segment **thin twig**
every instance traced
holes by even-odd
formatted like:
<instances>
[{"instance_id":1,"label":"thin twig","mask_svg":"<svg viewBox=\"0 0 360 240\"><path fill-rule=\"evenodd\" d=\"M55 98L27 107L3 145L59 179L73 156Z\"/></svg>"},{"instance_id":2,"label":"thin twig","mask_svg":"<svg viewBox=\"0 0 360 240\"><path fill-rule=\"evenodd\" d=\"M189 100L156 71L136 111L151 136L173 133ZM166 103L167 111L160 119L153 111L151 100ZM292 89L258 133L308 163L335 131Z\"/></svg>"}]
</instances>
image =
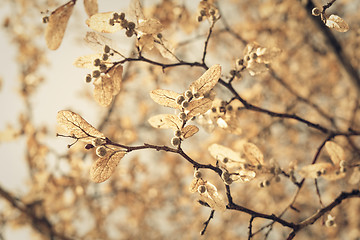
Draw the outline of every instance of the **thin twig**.
<instances>
[{"instance_id":1,"label":"thin twig","mask_svg":"<svg viewBox=\"0 0 360 240\"><path fill-rule=\"evenodd\" d=\"M204 235L207 228L211 220L214 216L215 210L211 210L211 212L209 218L203 223L204 227L200 234L203 235Z\"/></svg>"}]
</instances>

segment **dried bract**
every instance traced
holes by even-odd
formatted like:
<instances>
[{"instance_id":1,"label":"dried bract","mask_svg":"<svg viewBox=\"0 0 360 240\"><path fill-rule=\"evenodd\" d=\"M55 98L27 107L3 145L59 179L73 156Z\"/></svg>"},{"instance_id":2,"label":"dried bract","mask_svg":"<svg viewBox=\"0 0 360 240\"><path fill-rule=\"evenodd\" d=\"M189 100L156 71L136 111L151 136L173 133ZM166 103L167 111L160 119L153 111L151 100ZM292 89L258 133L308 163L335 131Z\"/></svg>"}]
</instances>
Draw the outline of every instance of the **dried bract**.
<instances>
[{"instance_id":1,"label":"dried bract","mask_svg":"<svg viewBox=\"0 0 360 240\"><path fill-rule=\"evenodd\" d=\"M57 121L59 125L60 126L69 134L74 137L86 143L87 143L91 144L94 138L105 138L104 134L99 131L91 125L79 115L71 111L65 110L63 110L58 112L57 117Z\"/></svg>"},{"instance_id":2,"label":"dried bract","mask_svg":"<svg viewBox=\"0 0 360 240\"><path fill-rule=\"evenodd\" d=\"M68 22L73 10L76 1L71 0L67 3L61 6L51 13L45 32L45 37L46 43L49 49L54 50L58 49L62 41L67 25Z\"/></svg>"},{"instance_id":3,"label":"dried bract","mask_svg":"<svg viewBox=\"0 0 360 240\"><path fill-rule=\"evenodd\" d=\"M117 151L111 150L103 157L98 158L92 165L90 170L90 174L91 180L97 183L103 182L109 178L111 176L119 162L124 156L125 152L121 151Z\"/></svg>"}]
</instances>

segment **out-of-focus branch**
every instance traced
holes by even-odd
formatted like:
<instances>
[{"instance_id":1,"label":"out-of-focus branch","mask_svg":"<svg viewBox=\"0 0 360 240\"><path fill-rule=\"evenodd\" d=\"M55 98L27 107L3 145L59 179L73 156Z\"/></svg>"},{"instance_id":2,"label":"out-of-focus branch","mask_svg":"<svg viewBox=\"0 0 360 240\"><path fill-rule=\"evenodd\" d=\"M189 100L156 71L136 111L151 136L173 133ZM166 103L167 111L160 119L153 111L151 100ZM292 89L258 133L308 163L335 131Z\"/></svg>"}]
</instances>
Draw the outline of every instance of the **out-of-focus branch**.
<instances>
[{"instance_id":1,"label":"out-of-focus branch","mask_svg":"<svg viewBox=\"0 0 360 240\"><path fill-rule=\"evenodd\" d=\"M27 205L22 202L1 186L0 187L0 197L7 201L13 208L21 212L26 216L27 216L33 228L41 234L45 236L49 239L71 240L71 238L67 237L62 234L57 232L54 228L54 227L46 216L37 216L33 210L32 211L31 205Z\"/></svg>"},{"instance_id":2,"label":"out-of-focus branch","mask_svg":"<svg viewBox=\"0 0 360 240\"><path fill-rule=\"evenodd\" d=\"M308 0L306 5L304 5L309 17L311 18L321 31L322 33L325 37L329 44L328 45L333 51L344 68L349 75L354 84L357 88L359 93L360 91L360 77L358 72L354 66L351 63L348 57L343 50L342 46L338 40L336 38L330 29L322 22L320 18L312 16L312 9L316 7L313 2L312 0Z\"/></svg>"}]
</instances>

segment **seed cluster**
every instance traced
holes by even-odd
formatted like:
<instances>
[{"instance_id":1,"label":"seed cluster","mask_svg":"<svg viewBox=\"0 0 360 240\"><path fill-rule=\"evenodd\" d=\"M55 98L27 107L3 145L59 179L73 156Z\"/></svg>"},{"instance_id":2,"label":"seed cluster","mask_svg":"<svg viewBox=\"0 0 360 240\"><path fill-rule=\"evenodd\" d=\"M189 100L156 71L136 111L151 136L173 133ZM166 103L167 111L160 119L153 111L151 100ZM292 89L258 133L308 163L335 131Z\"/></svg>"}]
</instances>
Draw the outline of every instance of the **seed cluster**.
<instances>
[{"instance_id":1,"label":"seed cluster","mask_svg":"<svg viewBox=\"0 0 360 240\"><path fill-rule=\"evenodd\" d=\"M93 74L87 74L85 79L87 83L89 83L94 79L96 79L100 77L101 75L106 73L108 69L107 64L106 66L106 61L109 60L109 57L114 55L114 54L111 49L108 45L105 45L103 51L101 58L96 58L93 63L93 66L97 68L91 73Z\"/></svg>"},{"instance_id":2,"label":"seed cluster","mask_svg":"<svg viewBox=\"0 0 360 240\"><path fill-rule=\"evenodd\" d=\"M199 4L199 14L197 17L197 21L200 22L204 20L205 18L209 18L210 20L214 21L220 18L218 8L217 10L216 6L210 3L206 0L202 0Z\"/></svg>"},{"instance_id":3,"label":"seed cluster","mask_svg":"<svg viewBox=\"0 0 360 240\"><path fill-rule=\"evenodd\" d=\"M126 30L126 36L128 37L132 37L135 33L135 29L136 25L134 22L130 21L128 21L125 17L125 13L121 12L122 13L116 13L116 11L113 15L113 19L112 17L109 21L109 23L112 27L113 26L116 24L120 24L122 28L125 28Z\"/></svg>"}]
</instances>

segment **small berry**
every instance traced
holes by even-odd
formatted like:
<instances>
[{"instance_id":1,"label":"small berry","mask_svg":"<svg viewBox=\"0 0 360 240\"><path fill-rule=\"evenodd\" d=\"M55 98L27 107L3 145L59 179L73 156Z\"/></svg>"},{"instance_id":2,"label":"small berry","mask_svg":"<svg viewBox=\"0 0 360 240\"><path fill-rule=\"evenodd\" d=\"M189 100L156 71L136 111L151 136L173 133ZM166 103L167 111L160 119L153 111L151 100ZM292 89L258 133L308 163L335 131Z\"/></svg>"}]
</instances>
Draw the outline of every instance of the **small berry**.
<instances>
[{"instance_id":1,"label":"small berry","mask_svg":"<svg viewBox=\"0 0 360 240\"><path fill-rule=\"evenodd\" d=\"M280 176L278 174L275 178L276 183L277 182L280 182L281 180Z\"/></svg>"},{"instance_id":2,"label":"small berry","mask_svg":"<svg viewBox=\"0 0 360 240\"><path fill-rule=\"evenodd\" d=\"M226 107L226 111L227 111L231 112L233 109L232 105L227 105Z\"/></svg>"},{"instance_id":3,"label":"small berry","mask_svg":"<svg viewBox=\"0 0 360 240\"><path fill-rule=\"evenodd\" d=\"M197 19L198 22L200 22L204 19L203 18L202 16L198 16Z\"/></svg>"},{"instance_id":4,"label":"small berry","mask_svg":"<svg viewBox=\"0 0 360 240\"><path fill-rule=\"evenodd\" d=\"M86 82L89 83L91 82L92 78L90 74L87 74L86 77Z\"/></svg>"},{"instance_id":5,"label":"small berry","mask_svg":"<svg viewBox=\"0 0 360 240\"><path fill-rule=\"evenodd\" d=\"M205 185L202 185L198 186L198 187L197 191L201 194L205 193L207 189L206 189Z\"/></svg>"},{"instance_id":6,"label":"small berry","mask_svg":"<svg viewBox=\"0 0 360 240\"><path fill-rule=\"evenodd\" d=\"M225 180L224 179L224 183L227 185L231 185L229 184L233 183L233 179L229 178Z\"/></svg>"},{"instance_id":7,"label":"small berry","mask_svg":"<svg viewBox=\"0 0 360 240\"><path fill-rule=\"evenodd\" d=\"M260 188L264 188L264 183L262 182L260 182L259 185Z\"/></svg>"},{"instance_id":8,"label":"small berry","mask_svg":"<svg viewBox=\"0 0 360 240\"><path fill-rule=\"evenodd\" d=\"M189 106L189 102L185 100L185 101L182 102L181 105L183 108L187 108Z\"/></svg>"},{"instance_id":9,"label":"small berry","mask_svg":"<svg viewBox=\"0 0 360 240\"><path fill-rule=\"evenodd\" d=\"M94 78L98 78L100 75L100 71L98 70L96 70L92 72L92 77Z\"/></svg>"},{"instance_id":10,"label":"small berry","mask_svg":"<svg viewBox=\"0 0 360 240\"><path fill-rule=\"evenodd\" d=\"M182 112L180 112L178 116L180 120L184 121L187 117L186 113Z\"/></svg>"},{"instance_id":11,"label":"small berry","mask_svg":"<svg viewBox=\"0 0 360 240\"><path fill-rule=\"evenodd\" d=\"M95 138L94 140L93 138L92 144L96 147L100 146L104 144L105 144L106 140L105 142L105 139L101 138Z\"/></svg>"},{"instance_id":12,"label":"small berry","mask_svg":"<svg viewBox=\"0 0 360 240\"><path fill-rule=\"evenodd\" d=\"M317 177L320 177L322 173L321 171L317 171L316 174Z\"/></svg>"},{"instance_id":13,"label":"small berry","mask_svg":"<svg viewBox=\"0 0 360 240\"><path fill-rule=\"evenodd\" d=\"M122 20L120 24L122 26L120 27L127 28L128 26L128 21L126 20Z\"/></svg>"},{"instance_id":14,"label":"small berry","mask_svg":"<svg viewBox=\"0 0 360 240\"><path fill-rule=\"evenodd\" d=\"M243 66L244 62L244 60L242 59L238 59L236 62L237 65L239 66Z\"/></svg>"},{"instance_id":15,"label":"small berry","mask_svg":"<svg viewBox=\"0 0 360 240\"><path fill-rule=\"evenodd\" d=\"M174 137L171 139L171 143L174 147L178 147L179 146L181 141L180 138L176 137Z\"/></svg>"},{"instance_id":16,"label":"small berry","mask_svg":"<svg viewBox=\"0 0 360 240\"><path fill-rule=\"evenodd\" d=\"M124 20L125 18L125 13L121 12L119 16L120 21L121 20Z\"/></svg>"},{"instance_id":17,"label":"small berry","mask_svg":"<svg viewBox=\"0 0 360 240\"><path fill-rule=\"evenodd\" d=\"M110 25L113 26L115 25L115 23L114 19L110 19L109 22Z\"/></svg>"},{"instance_id":18,"label":"small berry","mask_svg":"<svg viewBox=\"0 0 360 240\"><path fill-rule=\"evenodd\" d=\"M102 72L106 72L107 68L108 67L104 64L101 64L100 67L100 71Z\"/></svg>"},{"instance_id":19,"label":"small berry","mask_svg":"<svg viewBox=\"0 0 360 240\"><path fill-rule=\"evenodd\" d=\"M200 98L200 94L198 92L194 92L193 94L194 98Z\"/></svg>"},{"instance_id":20,"label":"small berry","mask_svg":"<svg viewBox=\"0 0 360 240\"><path fill-rule=\"evenodd\" d=\"M194 173L194 178L197 178L198 179L202 177L202 174L200 170L196 170Z\"/></svg>"},{"instance_id":21,"label":"small berry","mask_svg":"<svg viewBox=\"0 0 360 240\"><path fill-rule=\"evenodd\" d=\"M182 133L181 130L176 130L174 133L175 136L177 137L181 137Z\"/></svg>"},{"instance_id":22,"label":"small berry","mask_svg":"<svg viewBox=\"0 0 360 240\"><path fill-rule=\"evenodd\" d=\"M115 12L113 15L113 19L116 20L119 18L119 14Z\"/></svg>"},{"instance_id":23,"label":"small berry","mask_svg":"<svg viewBox=\"0 0 360 240\"><path fill-rule=\"evenodd\" d=\"M191 91L190 90L186 90L184 94L186 98L190 99L191 97L192 99L193 95Z\"/></svg>"},{"instance_id":24,"label":"small berry","mask_svg":"<svg viewBox=\"0 0 360 240\"><path fill-rule=\"evenodd\" d=\"M203 8L201 11L200 9L200 15L202 16L206 16L206 12Z\"/></svg>"},{"instance_id":25,"label":"small berry","mask_svg":"<svg viewBox=\"0 0 360 240\"><path fill-rule=\"evenodd\" d=\"M229 160L227 157L224 157L222 161L222 162L226 164L227 162L228 164Z\"/></svg>"},{"instance_id":26,"label":"small berry","mask_svg":"<svg viewBox=\"0 0 360 240\"><path fill-rule=\"evenodd\" d=\"M111 49L109 49L111 48L107 45L104 46L104 51L105 53L109 53Z\"/></svg>"},{"instance_id":27,"label":"small berry","mask_svg":"<svg viewBox=\"0 0 360 240\"><path fill-rule=\"evenodd\" d=\"M225 182L227 180L230 179L230 173L226 171L223 171L221 177Z\"/></svg>"},{"instance_id":28,"label":"small berry","mask_svg":"<svg viewBox=\"0 0 360 240\"><path fill-rule=\"evenodd\" d=\"M132 36L134 33L135 32L131 29L127 29L129 30L126 30L126 36L128 37L132 37Z\"/></svg>"},{"instance_id":29,"label":"small berry","mask_svg":"<svg viewBox=\"0 0 360 240\"><path fill-rule=\"evenodd\" d=\"M211 110L213 113L216 113L217 110L216 107L212 107Z\"/></svg>"},{"instance_id":30,"label":"small berry","mask_svg":"<svg viewBox=\"0 0 360 240\"><path fill-rule=\"evenodd\" d=\"M260 164L259 164L256 166L257 170L261 170L262 169L262 165Z\"/></svg>"},{"instance_id":31,"label":"small berry","mask_svg":"<svg viewBox=\"0 0 360 240\"><path fill-rule=\"evenodd\" d=\"M105 147L104 146L100 146L96 148L96 152L97 156L102 157L104 157L106 155L107 151Z\"/></svg>"},{"instance_id":32,"label":"small berry","mask_svg":"<svg viewBox=\"0 0 360 240\"><path fill-rule=\"evenodd\" d=\"M99 66L101 62L101 60L97 58L97 59L94 60L94 66Z\"/></svg>"},{"instance_id":33,"label":"small berry","mask_svg":"<svg viewBox=\"0 0 360 240\"><path fill-rule=\"evenodd\" d=\"M185 99L185 97L181 95L176 98L176 103L180 105L182 104L182 103Z\"/></svg>"},{"instance_id":34,"label":"small berry","mask_svg":"<svg viewBox=\"0 0 360 240\"><path fill-rule=\"evenodd\" d=\"M102 57L103 62L104 61L108 60L109 56L108 54L104 53Z\"/></svg>"},{"instance_id":35,"label":"small berry","mask_svg":"<svg viewBox=\"0 0 360 240\"><path fill-rule=\"evenodd\" d=\"M128 22L128 28L132 30L135 29L135 25L136 26L134 22Z\"/></svg>"},{"instance_id":36,"label":"small berry","mask_svg":"<svg viewBox=\"0 0 360 240\"><path fill-rule=\"evenodd\" d=\"M162 34L160 33L158 33L157 36L160 40L162 38Z\"/></svg>"},{"instance_id":37,"label":"small berry","mask_svg":"<svg viewBox=\"0 0 360 240\"><path fill-rule=\"evenodd\" d=\"M213 16L214 16L216 12L215 9L210 9L209 14Z\"/></svg>"},{"instance_id":38,"label":"small berry","mask_svg":"<svg viewBox=\"0 0 360 240\"><path fill-rule=\"evenodd\" d=\"M318 8L316 7L312 9L312 15L315 16L319 16L321 14L321 10Z\"/></svg>"}]
</instances>

